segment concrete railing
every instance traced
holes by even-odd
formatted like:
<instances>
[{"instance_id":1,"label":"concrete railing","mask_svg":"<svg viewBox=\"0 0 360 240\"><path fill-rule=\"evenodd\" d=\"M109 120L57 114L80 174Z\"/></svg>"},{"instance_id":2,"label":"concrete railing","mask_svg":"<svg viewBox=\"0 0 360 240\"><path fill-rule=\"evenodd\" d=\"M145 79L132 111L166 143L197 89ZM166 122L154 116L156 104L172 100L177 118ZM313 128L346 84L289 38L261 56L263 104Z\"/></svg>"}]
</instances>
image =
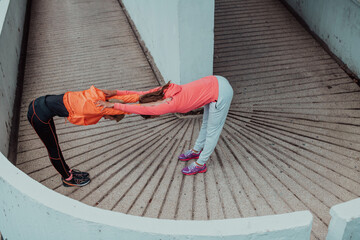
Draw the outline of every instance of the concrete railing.
<instances>
[{"instance_id":1,"label":"concrete railing","mask_svg":"<svg viewBox=\"0 0 360 240\"><path fill-rule=\"evenodd\" d=\"M277 239L296 240L309 240L312 223L312 214L308 211L296 212L287 214L259 217L221 220L199 221L169 220L148 218L128 215L92 207L62 195L51 190L32 179L9 162L4 156L0 153L0 230L4 238L13 240L30 239L44 240L53 239L135 239L149 240L156 239L176 239L180 240L199 239L209 239L248 240L252 239L263 240Z\"/></svg>"},{"instance_id":2,"label":"concrete railing","mask_svg":"<svg viewBox=\"0 0 360 240\"><path fill-rule=\"evenodd\" d=\"M358 198L341 204L336 205L331 208L330 213L332 217L329 227L328 234L326 240L349 240L360 239L360 198Z\"/></svg>"}]
</instances>

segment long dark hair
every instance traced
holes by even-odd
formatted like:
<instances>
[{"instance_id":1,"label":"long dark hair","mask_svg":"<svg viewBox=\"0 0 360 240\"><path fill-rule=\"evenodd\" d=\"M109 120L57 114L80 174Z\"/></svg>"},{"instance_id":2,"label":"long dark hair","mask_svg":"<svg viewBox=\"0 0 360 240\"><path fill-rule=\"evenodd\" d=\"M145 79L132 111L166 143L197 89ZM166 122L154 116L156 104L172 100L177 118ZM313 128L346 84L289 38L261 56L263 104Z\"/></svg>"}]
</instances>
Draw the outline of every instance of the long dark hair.
<instances>
[{"instance_id":1,"label":"long dark hair","mask_svg":"<svg viewBox=\"0 0 360 240\"><path fill-rule=\"evenodd\" d=\"M158 90L154 92L148 93L141 96L139 100L139 103L146 103L155 102L163 99L164 95L164 91L169 87L170 83L169 81L168 83L163 86ZM151 115L141 115L142 117L146 119L152 118L155 116Z\"/></svg>"},{"instance_id":2,"label":"long dark hair","mask_svg":"<svg viewBox=\"0 0 360 240\"><path fill-rule=\"evenodd\" d=\"M169 87L170 83L169 81L167 84L163 86L158 90L154 92L148 93L144 95L141 96L139 100L139 103L146 103L155 102L159 100L162 100L164 96L164 90L165 90Z\"/></svg>"}]
</instances>

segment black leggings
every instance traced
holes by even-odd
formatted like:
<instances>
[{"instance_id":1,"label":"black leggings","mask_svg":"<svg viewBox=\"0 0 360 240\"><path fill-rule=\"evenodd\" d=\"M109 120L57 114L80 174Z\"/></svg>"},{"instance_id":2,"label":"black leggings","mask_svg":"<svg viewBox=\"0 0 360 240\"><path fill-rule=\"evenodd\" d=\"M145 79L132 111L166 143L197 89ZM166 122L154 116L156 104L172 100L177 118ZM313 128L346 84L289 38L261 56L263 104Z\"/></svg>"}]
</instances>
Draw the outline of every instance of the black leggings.
<instances>
[{"instance_id":1,"label":"black leggings","mask_svg":"<svg viewBox=\"0 0 360 240\"><path fill-rule=\"evenodd\" d=\"M49 95L40 97L31 102L29 106L27 117L30 123L44 144L47 149L49 156L51 162L57 171L61 174L63 178L69 178L71 175L69 166L66 163L63 156L59 145L55 127L53 119L54 116L64 117L68 117L68 112L64 105L63 100L64 94L60 95Z\"/></svg>"}]
</instances>

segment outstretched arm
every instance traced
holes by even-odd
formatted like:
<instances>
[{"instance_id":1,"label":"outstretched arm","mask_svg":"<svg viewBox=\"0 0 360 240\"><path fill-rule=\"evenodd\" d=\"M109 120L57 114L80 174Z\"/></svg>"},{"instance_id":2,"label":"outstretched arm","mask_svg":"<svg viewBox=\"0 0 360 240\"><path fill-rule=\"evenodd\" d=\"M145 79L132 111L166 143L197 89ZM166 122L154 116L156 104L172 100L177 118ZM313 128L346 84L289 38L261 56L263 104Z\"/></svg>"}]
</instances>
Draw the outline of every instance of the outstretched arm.
<instances>
[{"instance_id":1,"label":"outstretched arm","mask_svg":"<svg viewBox=\"0 0 360 240\"><path fill-rule=\"evenodd\" d=\"M141 97L137 94L130 94L128 95L119 95L113 96L109 98L105 98L108 100L120 100L124 103L134 103L139 101L139 97ZM117 101L112 101L115 102Z\"/></svg>"},{"instance_id":2,"label":"outstretched arm","mask_svg":"<svg viewBox=\"0 0 360 240\"><path fill-rule=\"evenodd\" d=\"M116 95L117 91L118 90L109 90L101 89L101 90L105 95L106 98L109 98Z\"/></svg>"},{"instance_id":3,"label":"outstretched arm","mask_svg":"<svg viewBox=\"0 0 360 240\"><path fill-rule=\"evenodd\" d=\"M176 112L176 110L175 105L173 100L171 101L167 100L169 101L164 101L159 103L153 104L130 104L112 103L101 101L97 101L97 106L103 106L103 109L108 108L113 108L122 111L136 114L147 115L160 115L168 113L172 113Z\"/></svg>"},{"instance_id":4,"label":"outstretched arm","mask_svg":"<svg viewBox=\"0 0 360 240\"><path fill-rule=\"evenodd\" d=\"M158 87L151 89L147 91L136 91L118 90L110 90L102 89L100 90L104 92L106 98L108 98L112 97L116 95L120 96L123 95L134 95L132 94L142 95L153 92L157 91L161 89L161 85L160 87Z\"/></svg>"},{"instance_id":5,"label":"outstretched arm","mask_svg":"<svg viewBox=\"0 0 360 240\"><path fill-rule=\"evenodd\" d=\"M119 95L124 95L133 94L144 95L148 93L154 92L159 90L163 87L159 86L161 87L158 87L151 89L147 91L127 91L117 90L116 94Z\"/></svg>"}]
</instances>

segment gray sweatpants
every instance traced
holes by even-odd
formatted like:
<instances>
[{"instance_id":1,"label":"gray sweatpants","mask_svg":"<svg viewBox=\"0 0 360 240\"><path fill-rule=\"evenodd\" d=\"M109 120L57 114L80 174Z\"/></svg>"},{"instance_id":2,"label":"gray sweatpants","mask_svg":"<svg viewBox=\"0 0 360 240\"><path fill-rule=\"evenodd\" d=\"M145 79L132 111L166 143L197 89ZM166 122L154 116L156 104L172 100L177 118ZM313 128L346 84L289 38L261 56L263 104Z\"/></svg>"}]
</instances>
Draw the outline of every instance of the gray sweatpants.
<instances>
[{"instance_id":1,"label":"gray sweatpants","mask_svg":"<svg viewBox=\"0 0 360 240\"><path fill-rule=\"evenodd\" d=\"M233 90L227 79L221 76L216 76L218 80L219 88L219 93L217 102L213 102L208 104L204 106L203 120L199 135L196 141L195 145L193 149L197 151L203 150L202 151L196 163L205 164L215 148L217 143L226 119L229 110L233 95Z\"/></svg>"}]
</instances>

